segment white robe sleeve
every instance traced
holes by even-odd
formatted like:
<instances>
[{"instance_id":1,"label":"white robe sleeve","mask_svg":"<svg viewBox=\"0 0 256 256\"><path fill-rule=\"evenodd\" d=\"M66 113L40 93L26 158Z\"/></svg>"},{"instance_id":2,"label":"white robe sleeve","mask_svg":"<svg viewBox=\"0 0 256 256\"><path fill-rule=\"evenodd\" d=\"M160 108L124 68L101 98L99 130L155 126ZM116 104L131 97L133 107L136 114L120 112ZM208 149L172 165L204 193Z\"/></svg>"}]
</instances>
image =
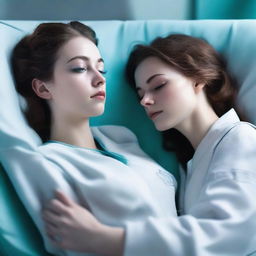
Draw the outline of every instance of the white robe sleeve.
<instances>
[{"instance_id":1,"label":"white robe sleeve","mask_svg":"<svg viewBox=\"0 0 256 256\"><path fill-rule=\"evenodd\" d=\"M44 224L41 217L41 212L42 208L47 201L53 198L54 194L54 190L59 189L63 191L74 200L78 201L74 192L74 188L71 181L65 176L60 167L45 158L41 153L37 151L37 146L30 133L28 127L23 126L19 128L11 119L11 117L5 120L3 115L0 122L0 160L10 179L19 197L42 235L47 251L48 251L56 255L82 255L80 254L61 250L52 246L48 239L44 230Z\"/></svg>"},{"instance_id":2,"label":"white robe sleeve","mask_svg":"<svg viewBox=\"0 0 256 256\"><path fill-rule=\"evenodd\" d=\"M127 228L126 237L125 256L131 256L135 255L146 256L151 256L160 255L165 256L169 255L212 256L220 255L231 256L240 256L253 251L253 245L256 251L255 237L256 223L255 203L256 183L246 183L234 182L229 179L215 181L209 186L205 195L189 214L177 218L159 219L149 218L146 222L128 223Z\"/></svg>"},{"instance_id":3,"label":"white robe sleeve","mask_svg":"<svg viewBox=\"0 0 256 256\"><path fill-rule=\"evenodd\" d=\"M213 159L205 184L201 189L201 193L196 203L188 210L186 215L175 218L161 219L149 218L143 222L129 223L126 227L125 256L132 256L136 255L145 256L153 256L157 255L166 256L179 256L183 255L198 256L214 256L218 255L229 256L243 256L256 251L256 203L255 199L256 191L256 131L251 127L239 127L232 130L229 135L224 138L218 146Z\"/></svg>"}]
</instances>

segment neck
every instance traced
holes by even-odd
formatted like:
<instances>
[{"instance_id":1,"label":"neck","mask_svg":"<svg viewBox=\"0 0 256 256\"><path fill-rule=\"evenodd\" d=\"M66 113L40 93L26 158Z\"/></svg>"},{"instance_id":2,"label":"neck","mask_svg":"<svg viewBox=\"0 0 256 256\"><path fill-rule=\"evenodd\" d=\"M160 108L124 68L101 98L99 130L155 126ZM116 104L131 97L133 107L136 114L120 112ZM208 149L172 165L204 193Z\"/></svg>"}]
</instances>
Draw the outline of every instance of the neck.
<instances>
[{"instance_id":1,"label":"neck","mask_svg":"<svg viewBox=\"0 0 256 256\"><path fill-rule=\"evenodd\" d=\"M54 119L52 123L51 130L51 135L50 139L53 140L64 142L68 144L69 144L81 147L91 148L95 149L97 148L90 128L89 121L88 119L79 120L79 121L60 119Z\"/></svg>"},{"instance_id":2,"label":"neck","mask_svg":"<svg viewBox=\"0 0 256 256\"><path fill-rule=\"evenodd\" d=\"M177 127L175 128L178 130L189 140L195 150L196 150L198 146L207 133L211 127L218 119L218 117L212 108L207 104L203 107L197 107L192 113L187 120L186 120Z\"/></svg>"}]
</instances>

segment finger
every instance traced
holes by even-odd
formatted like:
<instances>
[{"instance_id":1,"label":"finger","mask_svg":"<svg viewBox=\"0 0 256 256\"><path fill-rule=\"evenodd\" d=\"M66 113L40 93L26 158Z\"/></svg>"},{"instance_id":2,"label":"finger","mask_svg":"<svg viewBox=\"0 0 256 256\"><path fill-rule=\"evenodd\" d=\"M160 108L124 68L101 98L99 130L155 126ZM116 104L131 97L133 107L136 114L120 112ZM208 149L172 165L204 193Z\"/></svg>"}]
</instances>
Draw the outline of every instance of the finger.
<instances>
[{"instance_id":1,"label":"finger","mask_svg":"<svg viewBox=\"0 0 256 256\"><path fill-rule=\"evenodd\" d=\"M67 206L71 206L75 204L75 202L61 191L60 190L56 190L55 193L56 198L60 200L61 202Z\"/></svg>"},{"instance_id":2,"label":"finger","mask_svg":"<svg viewBox=\"0 0 256 256\"><path fill-rule=\"evenodd\" d=\"M46 226L46 232L47 236L52 244L57 247L64 248L65 248L66 244L67 244L65 240L66 240L64 235L57 229L53 227L49 226ZM66 249L68 249L67 247Z\"/></svg>"},{"instance_id":3,"label":"finger","mask_svg":"<svg viewBox=\"0 0 256 256\"><path fill-rule=\"evenodd\" d=\"M56 214L57 215L59 214L58 207L55 206L58 205L58 199L53 199L49 200L45 205L44 204L43 211L49 211Z\"/></svg>"},{"instance_id":4,"label":"finger","mask_svg":"<svg viewBox=\"0 0 256 256\"><path fill-rule=\"evenodd\" d=\"M56 213L52 213L51 211L44 210L42 214L42 217L44 221L48 224L55 226L58 226L59 222L60 224L61 218L60 216L55 214Z\"/></svg>"},{"instance_id":5,"label":"finger","mask_svg":"<svg viewBox=\"0 0 256 256\"><path fill-rule=\"evenodd\" d=\"M57 227L47 223L45 225L45 229L46 233L52 236L55 236L60 235L60 232L58 228Z\"/></svg>"},{"instance_id":6,"label":"finger","mask_svg":"<svg viewBox=\"0 0 256 256\"><path fill-rule=\"evenodd\" d=\"M58 247L62 247L62 244L64 242L60 240L57 235L53 235L49 233L47 233L47 235L50 241L53 245L53 246Z\"/></svg>"},{"instance_id":7,"label":"finger","mask_svg":"<svg viewBox=\"0 0 256 256\"><path fill-rule=\"evenodd\" d=\"M47 210L48 209L54 213L58 215L62 215L68 211L69 207L58 199L57 197L56 199L52 199L47 206Z\"/></svg>"},{"instance_id":8,"label":"finger","mask_svg":"<svg viewBox=\"0 0 256 256\"><path fill-rule=\"evenodd\" d=\"M66 242L57 238L55 237L57 236L51 236L49 235L50 242L51 242L53 246L64 249L70 249L66 247L65 243Z\"/></svg>"}]
</instances>

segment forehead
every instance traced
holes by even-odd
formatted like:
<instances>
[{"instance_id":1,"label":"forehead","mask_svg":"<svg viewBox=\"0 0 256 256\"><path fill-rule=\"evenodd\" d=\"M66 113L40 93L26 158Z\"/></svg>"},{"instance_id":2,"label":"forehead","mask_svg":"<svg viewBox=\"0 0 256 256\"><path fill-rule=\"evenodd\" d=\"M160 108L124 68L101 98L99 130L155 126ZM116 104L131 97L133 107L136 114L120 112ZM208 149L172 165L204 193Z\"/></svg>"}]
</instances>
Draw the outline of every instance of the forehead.
<instances>
[{"instance_id":1,"label":"forehead","mask_svg":"<svg viewBox=\"0 0 256 256\"><path fill-rule=\"evenodd\" d=\"M71 58L75 56L86 56L92 60L101 58L101 56L98 48L93 42L86 38L81 36L82 37L76 37L71 39L67 42L59 49L58 54L58 59L62 60L63 61L67 61Z\"/></svg>"},{"instance_id":2,"label":"forehead","mask_svg":"<svg viewBox=\"0 0 256 256\"><path fill-rule=\"evenodd\" d=\"M149 77L149 76L153 75L157 73L161 73L170 71L172 69L171 66L166 63L160 59L156 57L148 57L139 64L135 71L134 77L135 75L135 80L146 81Z\"/></svg>"}]
</instances>

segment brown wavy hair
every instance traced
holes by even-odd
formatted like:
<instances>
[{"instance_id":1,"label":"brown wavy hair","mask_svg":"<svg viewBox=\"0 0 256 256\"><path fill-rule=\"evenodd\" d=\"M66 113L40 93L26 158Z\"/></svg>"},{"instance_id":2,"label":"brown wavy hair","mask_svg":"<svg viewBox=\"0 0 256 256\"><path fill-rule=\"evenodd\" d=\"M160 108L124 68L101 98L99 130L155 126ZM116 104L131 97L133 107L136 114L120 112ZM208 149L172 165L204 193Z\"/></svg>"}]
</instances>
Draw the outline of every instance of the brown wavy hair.
<instances>
[{"instance_id":1,"label":"brown wavy hair","mask_svg":"<svg viewBox=\"0 0 256 256\"><path fill-rule=\"evenodd\" d=\"M73 21L67 24L61 23L42 23L35 29L33 33L22 38L13 49L11 57L11 65L17 92L25 98L27 105L24 113L29 125L36 131L41 138L43 142L47 141L50 137L51 117L51 113L50 108L46 100L41 98L36 95L32 88L32 80L35 78L45 81L50 81L53 77L54 66L58 56L58 52L61 47L71 39L75 37L82 36L88 39L97 45L98 41L96 37L96 33L89 27L77 21Z\"/></svg>"},{"instance_id":2,"label":"brown wavy hair","mask_svg":"<svg viewBox=\"0 0 256 256\"><path fill-rule=\"evenodd\" d=\"M204 88L208 101L218 116L221 116L229 110L230 108L235 107L235 101L237 94L237 87L235 81L228 73L226 69L226 64L222 56L211 46L205 40L182 34L175 34L162 38L160 37L155 39L150 45L136 45L129 57L126 68L126 76L129 83L134 90L136 86L134 75L136 69L141 62L147 58L153 56L160 59L185 76L191 79L197 83L203 83L206 85ZM194 150L188 139L177 130L173 128L166 131L162 132L163 138L163 145L166 150L173 151L176 153L177 158L184 168L186 166L186 162L193 157ZM244 120L244 116L239 115Z\"/></svg>"}]
</instances>

